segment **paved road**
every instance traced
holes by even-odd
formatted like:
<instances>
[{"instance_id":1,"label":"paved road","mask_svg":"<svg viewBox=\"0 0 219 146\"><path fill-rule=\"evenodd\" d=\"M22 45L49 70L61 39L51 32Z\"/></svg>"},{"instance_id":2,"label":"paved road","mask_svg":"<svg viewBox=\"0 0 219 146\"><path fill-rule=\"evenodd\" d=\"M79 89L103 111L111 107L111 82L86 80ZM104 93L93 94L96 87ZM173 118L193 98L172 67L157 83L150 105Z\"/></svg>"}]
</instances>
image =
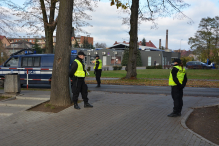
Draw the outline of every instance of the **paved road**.
<instances>
[{"instance_id":1,"label":"paved road","mask_svg":"<svg viewBox=\"0 0 219 146\"><path fill-rule=\"evenodd\" d=\"M215 104L219 104L219 98L213 97L208 98L204 97L200 97L184 96L184 105L182 115L181 117L171 118L165 116L170 113L173 105L171 96L167 95L137 94L127 94L93 91L89 93L90 103L94 105L94 108L87 109L83 108L83 102L78 104L82 110L75 110L72 106L58 113L51 114L51 113L28 111L24 111L18 112L6 118L0 119L0 146L33 146L37 145L54 146L67 146L71 145L78 146L159 146L163 145L170 146L209 146L213 144L201 138L182 127L180 123L183 118L190 109L192 107ZM24 91L25 97L34 97L35 95L39 98L41 98L48 95L49 91L32 91Z\"/></svg>"},{"instance_id":2,"label":"paved road","mask_svg":"<svg viewBox=\"0 0 219 146\"><path fill-rule=\"evenodd\" d=\"M95 88L96 85L94 84L88 84L88 86L89 90L96 91L114 92L121 93L128 93L153 94L165 94L169 95L171 92L171 88L168 86L141 86L123 85L101 85L101 88ZM214 97L219 97L219 89L217 88L202 88L190 87L186 87L184 90L184 95L191 96L197 96ZM50 85L40 84L37 84L33 85L29 85L29 88L46 88L50 89L51 87ZM27 87L24 84L23 88Z\"/></svg>"}]
</instances>

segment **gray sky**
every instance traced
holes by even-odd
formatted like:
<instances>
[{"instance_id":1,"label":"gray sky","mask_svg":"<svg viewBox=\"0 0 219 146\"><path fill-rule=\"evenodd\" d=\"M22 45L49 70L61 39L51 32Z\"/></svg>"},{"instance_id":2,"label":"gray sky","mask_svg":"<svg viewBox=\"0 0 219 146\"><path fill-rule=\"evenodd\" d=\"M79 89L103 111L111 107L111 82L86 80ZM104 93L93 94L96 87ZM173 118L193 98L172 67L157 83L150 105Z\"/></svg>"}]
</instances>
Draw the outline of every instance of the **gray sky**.
<instances>
[{"instance_id":1,"label":"gray sky","mask_svg":"<svg viewBox=\"0 0 219 146\"><path fill-rule=\"evenodd\" d=\"M159 47L159 39L163 40L162 41L162 46L165 46L166 30L167 28L169 31L169 45L168 43L169 48L175 50L180 48L180 41L181 43L181 49L189 50L191 48L188 44L188 38L194 36L195 32L197 31L199 22L200 22L201 18L211 17L215 17L219 12L219 0L183 0L188 3L192 5L183 12L195 22L191 25L186 23L190 20L186 19L181 20L173 19L173 17L163 18L157 19L155 23L158 23L158 29L151 29L152 23L150 22L144 22L139 25L138 40L141 41L144 37L147 41L151 40L154 43L156 47ZM120 17L121 16L115 6L110 6L109 0L105 1L100 1L97 8L95 8L95 12L91 12L88 14L92 15L92 19L88 22L94 27L84 27L85 30L90 33L90 36L94 38L94 44L98 42L99 43L106 43L108 47L114 45L112 44L116 41L120 42L125 41L129 41L129 34L128 36L129 28L127 25L122 25L122 21ZM24 0L14 0L15 3L22 4ZM85 34L75 34L78 35L87 35Z\"/></svg>"}]
</instances>

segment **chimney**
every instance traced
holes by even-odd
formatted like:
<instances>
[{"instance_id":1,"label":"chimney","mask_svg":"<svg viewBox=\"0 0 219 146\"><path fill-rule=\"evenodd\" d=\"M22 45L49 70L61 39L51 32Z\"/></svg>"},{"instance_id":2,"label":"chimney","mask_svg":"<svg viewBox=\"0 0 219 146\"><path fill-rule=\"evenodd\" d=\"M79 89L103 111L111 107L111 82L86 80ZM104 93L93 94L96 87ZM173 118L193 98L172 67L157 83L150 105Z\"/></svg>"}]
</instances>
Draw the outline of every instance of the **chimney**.
<instances>
[{"instance_id":1,"label":"chimney","mask_svg":"<svg viewBox=\"0 0 219 146\"><path fill-rule=\"evenodd\" d=\"M161 39L159 39L159 49L161 49Z\"/></svg>"},{"instance_id":2,"label":"chimney","mask_svg":"<svg viewBox=\"0 0 219 146\"><path fill-rule=\"evenodd\" d=\"M168 28L166 31L166 44L165 49L168 49Z\"/></svg>"}]
</instances>

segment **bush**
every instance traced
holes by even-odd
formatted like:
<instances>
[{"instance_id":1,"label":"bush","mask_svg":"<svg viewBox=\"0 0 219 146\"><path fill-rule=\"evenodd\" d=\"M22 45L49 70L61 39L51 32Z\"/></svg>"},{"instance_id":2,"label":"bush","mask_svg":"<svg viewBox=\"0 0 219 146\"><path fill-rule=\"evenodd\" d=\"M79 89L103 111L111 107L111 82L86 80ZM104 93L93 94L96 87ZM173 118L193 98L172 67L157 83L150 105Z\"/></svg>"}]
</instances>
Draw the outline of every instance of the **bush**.
<instances>
[{"instance_id":1,"label":"bush","mask_svg":"<svg viewBox=\"0 0 219 146\"><path fill-rule=\"evenodd\" d=\"M122 66L113 66L113 70L121 70L122 68Z\"/></svg>"},{"instance_id":2,"label":"bush","mask_svg":"<svg viewBox=\"0 0 219 146\"><path fill-rule=\"evenodd\" d=\"M157 65L159 66L146 66L146 69L162 69L162 65Z\"/></svg>"},{"instance_id":3,"label":"bush","mask_svg":"<svg viewBox=\"0 0 219 146\"><path fill-rule=\"evenodd\" d=\"M87 68L87 71L90 71L91 69L91 67L89 65Z\"/></svg>"}]
</instances>

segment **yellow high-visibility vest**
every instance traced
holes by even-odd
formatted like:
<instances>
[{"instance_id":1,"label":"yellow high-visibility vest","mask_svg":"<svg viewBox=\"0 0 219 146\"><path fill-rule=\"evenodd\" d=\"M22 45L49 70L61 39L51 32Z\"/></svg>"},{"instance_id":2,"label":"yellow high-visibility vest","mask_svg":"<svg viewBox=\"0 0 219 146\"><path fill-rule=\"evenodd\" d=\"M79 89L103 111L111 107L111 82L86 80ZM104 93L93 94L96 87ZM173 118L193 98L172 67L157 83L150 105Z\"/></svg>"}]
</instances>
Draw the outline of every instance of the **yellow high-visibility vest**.
<instances>
[{"instance_id":1,"label":"yellow high-visibility vest","mask_svg":"<svg viewBox=\"0 0 219 146\"><path fill-rule=\"evenodd\" d=\"M77 77L85 77L86 76L84 70L83 71L83 66L81 62L77 59L73 60L76 61L78 65L78 67L74 75Z\"/></svg>"},{"instance_id":2,"label":"yellow high-visibility vest","mask_svg":"<svg viewBox=\"0 0 219 146\"><path fill-rule=\"evenodd\" d=\"M98 59L97 61L99 61L99 64L98 69L102 69L102 60ZM94 70L96 66L96 60L95 63Z\"/></svg>"},{"instance_id":3,"label":"yellow high-visibility vest","mask_svg":"<svg viewBox=\"0 0 219 146\"><path fill-rule=\"evenodd\" d=\"M178 79L180 84L182 84L184 79L184 76L186 72L185 73L185 69L180 66L173 66L178 69L180 70L177 72L177 77ZM172 75L171 71L172 73L172 69L170 72L169 80L169 84L170 86L174 86L177 85L174 81Z\"/></svg>"}]
</instances>

